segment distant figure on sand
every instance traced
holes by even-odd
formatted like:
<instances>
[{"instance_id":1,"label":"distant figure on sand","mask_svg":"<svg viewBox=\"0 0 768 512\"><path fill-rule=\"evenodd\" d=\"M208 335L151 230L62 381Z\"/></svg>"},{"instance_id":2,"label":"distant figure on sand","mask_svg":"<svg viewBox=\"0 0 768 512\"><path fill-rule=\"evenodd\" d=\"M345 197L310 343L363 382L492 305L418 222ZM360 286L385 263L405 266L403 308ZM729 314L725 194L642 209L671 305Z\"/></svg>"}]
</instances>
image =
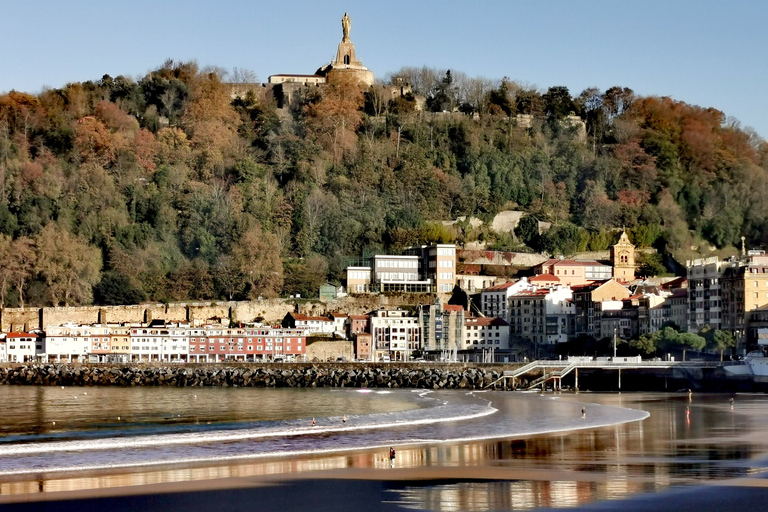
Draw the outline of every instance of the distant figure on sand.
<instances>
[{"instance_id":1,"label":"distant figure on sand","mask_svg":"<svg viewBox=\"0 0 768 512\"><path fill-rule=\"evenodd\" d=\"M390 447L389 455L390 459L391 467L394 467L395 453L395 451L393 447Z\"/></svg>"},{"instance_id":2,"label":"distant figure on sand","mask_svg":"<svg viewBox=\"0 0 768 512\"><path fill-rule=\"evenodd\" d=\"M692 390L690 389L688 389L688 396L689 402L692 401Z\"/></svg>"},{"instance_id":3,"label":"distant figure on sand","mask_svg":"<svg viewBox=\"0 0 768 512\"><path fill-rule=\"evenodd\" d=\"M346 423L347 419L347 417L345 414L342 418L342 422L345 423Z\"/></svg>"},{"instance_id":4,"label":"distant figure on sand","mask_svg":"<svg viewBox=\"0 0 768 512\"><path fill-rule=\"evenodd\" d=\"M312 426L316 426L316 423L315 418L312 418L311 426L312 424Z\"/></svg>"},{"instance_id":5,"label":"distant figure on sand","mask_svg":"<svg viewBox=\"0 0 768 512\"><path fill-rule=\"evenodd\" d=\"M734 399L732 398L730 398L730 405L732 409L734 405Z\"/></svg>"},{"instance_id":6,"label":"distant figure on sand","mask_svg":"<svg viewBox=\"0 0 768 512\"><path fill-rule=\"evenodd\" d=\"M582 407L581 412L582 418L585 418L586 416L586 408L584 407Z\"/></svg>"}]
</instances>

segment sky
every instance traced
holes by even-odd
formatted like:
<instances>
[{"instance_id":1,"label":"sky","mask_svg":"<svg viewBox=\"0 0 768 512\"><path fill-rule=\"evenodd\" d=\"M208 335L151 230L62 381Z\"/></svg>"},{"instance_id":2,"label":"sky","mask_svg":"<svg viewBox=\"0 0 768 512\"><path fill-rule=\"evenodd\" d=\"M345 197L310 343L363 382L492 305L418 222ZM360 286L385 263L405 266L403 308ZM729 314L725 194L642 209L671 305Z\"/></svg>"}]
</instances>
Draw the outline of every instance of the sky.
<instances>
[{"instance_id":1,"label":"sky","mask_svg":"<svg viewBox=\"0 0 768 512\"><path fill-rule=\"evenodd\" d=\"M545 90L552 86L567 86L574 97L587 87L629 87L640 95L666 96L704 107L714 107L768 139L768 101L765 94L768 81L768 35L764 26L768 16L768 2L737 0L626 0L622 1L538 0L423 0L412 2L388 2L317 0L264 1L216 0L135 0L127 3L108 0L0 0L3 21L0 33L0 46L6 49L0 61L0 92L15 90L36 93L47 87L58 88L69 82L98 80L105 74L139 78L171 59L231 70L236 68L254 71L262 82L279 73L310 74L333 58L341 38L341 16L347 11L353 21L350 35L359 59L380 79L404 66L423 66L460 71L468 75L496 79L504 77Z\"/></svg>"}]
</instances>

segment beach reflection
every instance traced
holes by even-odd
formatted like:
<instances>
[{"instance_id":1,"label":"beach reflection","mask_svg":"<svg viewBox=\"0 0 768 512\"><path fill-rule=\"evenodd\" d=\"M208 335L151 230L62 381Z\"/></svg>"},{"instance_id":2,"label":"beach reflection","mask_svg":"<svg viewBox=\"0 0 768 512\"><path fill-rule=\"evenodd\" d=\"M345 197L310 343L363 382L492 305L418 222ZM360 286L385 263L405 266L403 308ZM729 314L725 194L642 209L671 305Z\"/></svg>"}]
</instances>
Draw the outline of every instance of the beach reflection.
<instances>
[{"instance_id":1,"label":"beach reflection","mask_svg":"<svg viewBox=\"0 0 768 512\"><path fill-rule=\"evenodd\" d=\"M0 483L0 495L27 494L209 481L225 487L252 486L275 478L296 478L375 479L387 482L387 499L409 508L445 511L529 510L544 507L572 507L595 501L623 498L636 493L658 491L673 485L683 485L752 475L763 470L768 449L768 399L763 395L740 395L732 409L727 395L696 396L691 403L684 395L657 394L562 395L557 399L599 403L648 410L651 414L647 420L609 427L522 439L398 448L395 467L391 468L386 449L331 455L242 462L200 467L177 467L137 470L123 469L110 472L41 475ZM504 407L503 394L494 397L494 406Z\"/></svg>"}]
</instances>

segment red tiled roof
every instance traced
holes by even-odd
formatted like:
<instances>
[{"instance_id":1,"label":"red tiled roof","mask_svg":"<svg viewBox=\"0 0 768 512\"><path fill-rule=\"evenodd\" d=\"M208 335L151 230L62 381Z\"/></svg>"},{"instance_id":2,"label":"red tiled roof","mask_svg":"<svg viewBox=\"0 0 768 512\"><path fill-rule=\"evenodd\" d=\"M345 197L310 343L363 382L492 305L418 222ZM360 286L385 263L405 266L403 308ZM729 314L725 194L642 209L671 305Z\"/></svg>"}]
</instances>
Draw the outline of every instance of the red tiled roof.
<instances>
[{"instance_id":1,"label":"red tiled roof","mask_svg":"<svg viewBox=\"0 0 768 512\"><path fill-rule=\"evenodd\" d=\"M539 274L532 277L527 281L534 283L539 282L559 282L561 281L559 277L555 275L549 274Z\"/></svg>"},{"instance_id":2,"label":"red tiled roof","mask_svg":"<svg viewBox=\"0 0 768 512\"><path fill-rule=\"evenodd\" d=\"M512 296L513 297L524 297L545 296L553 291L551 288L543 288L536 290L524 290Z\"/></svg>"},{"instance_id":3,"label":"red tiled roof","mask_svg":"<svg viewBox=\"0 0 768 512\"><path fill-rule=\"evenodd\" d=\"M505 320L501 318L491 317L469 317L465 319L465 325L471 325L490 326L488 325L497 326L504 326L509 325Z\"/></svg>"},{"instance_id":4,"label":"red tiled roof","mask_svg":"<svg viewBox=\"0 0 768 512\"><path fill-rule=\"evenodd\" d=\"M455 311L457 312L462 311L465 309L460 305L455 305L446 304L443 308L444 311Z\"/></svg>"},{"instance_id":5,"label":"red tiled roof","mask_svg":"<svg viewBox=\"0 0 768 512\"><path fill-rule=\"evenodd\" d=\"M515 284L515 282L508 282L506 283L498 284L485 289L484 291L498 291L507 289Z\"/></svg>"},{"instance_id":6,"label":"red tiled roof","mask_svg":"<svg viewBox=\"0 0 768 512\"><path fill-rule=\"evenodd\" d=\"M293 318L298 321L321 321L332 322L331 318L319 316L310 316L296 313L292 313Z\"/></svg>"},{"instance_id":7,"label":"red tiled roof","mask_svg":"<svg viewBox=\"0 0 768 512\"><path fill-rule=\"evenodd\" d=\"M366 315L349 315L349 318L352 320L368 320L370 316Z\"/></svg>"},{"instance_id":8,"label":"red tiled roof","mask_svg":"<svg viewBox=\"0 0 768 512\"><path fill-rule=\"evenodd\" d=\"M610 266L595 260L591 260L555 259L549 259L549 260L539 265L540 266L603 266Z\"/></svg>"},{"instance_id":9,"label":"red tiled roof","mask_svg":"<svg viewBox=\"0 0 768 512\"><path fill-rule=\"evenodd\" d=\"M681 287L687 283L687 277L678 277L661 285L662 289L677 288Z\"/></svg>"},{"instance_id":10,"label":"red tiled roof","mask_svg":"<svg viewBox=\"0 0 768 512\"><path fill-rule=\"evenodd\" d=\"M9 338L28 337L38 337L38 335L33 333L19 332L10 332L5 335Z\"/></svg>"}]
</instances>

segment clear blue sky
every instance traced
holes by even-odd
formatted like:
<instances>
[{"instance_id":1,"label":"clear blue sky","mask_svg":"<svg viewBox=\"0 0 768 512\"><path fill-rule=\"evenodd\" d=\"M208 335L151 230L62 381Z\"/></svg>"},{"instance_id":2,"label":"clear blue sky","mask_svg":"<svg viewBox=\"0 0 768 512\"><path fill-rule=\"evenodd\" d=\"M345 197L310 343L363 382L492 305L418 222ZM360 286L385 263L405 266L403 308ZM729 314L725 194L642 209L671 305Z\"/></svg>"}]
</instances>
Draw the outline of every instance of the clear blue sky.
<instances>
[{"instance_id":1,"label":"clear blue sky","mask_svg":"<svg viewBox=\"0 0 768 512\"><path fill-rule=\"evenodd\" d=\"M537 0L380 2L336 1L137 0L130 2L83 0L29 0L22 2L1 0L3 25L0 44L5 50L0 63L0 92L13 89L38 93L43 86L58 87L73 81L97 80L104 74L140 77L169 59L197 61L201 66L214 65L230 70L236 67L255 71L261 81L275 73L311 73L332 59L341 36L340 19L346 10L352 18L351 38L363 63L381 77L406 65L453 69L475 76L511 79L545 88L565 84L574 96L587 87L628 86L640 95L661 95L706 107L714 107L768 138L768 102L766 98L768 42L768 2L753 1L675 0L611 1Z\"/></svg>"}]
</instances>

